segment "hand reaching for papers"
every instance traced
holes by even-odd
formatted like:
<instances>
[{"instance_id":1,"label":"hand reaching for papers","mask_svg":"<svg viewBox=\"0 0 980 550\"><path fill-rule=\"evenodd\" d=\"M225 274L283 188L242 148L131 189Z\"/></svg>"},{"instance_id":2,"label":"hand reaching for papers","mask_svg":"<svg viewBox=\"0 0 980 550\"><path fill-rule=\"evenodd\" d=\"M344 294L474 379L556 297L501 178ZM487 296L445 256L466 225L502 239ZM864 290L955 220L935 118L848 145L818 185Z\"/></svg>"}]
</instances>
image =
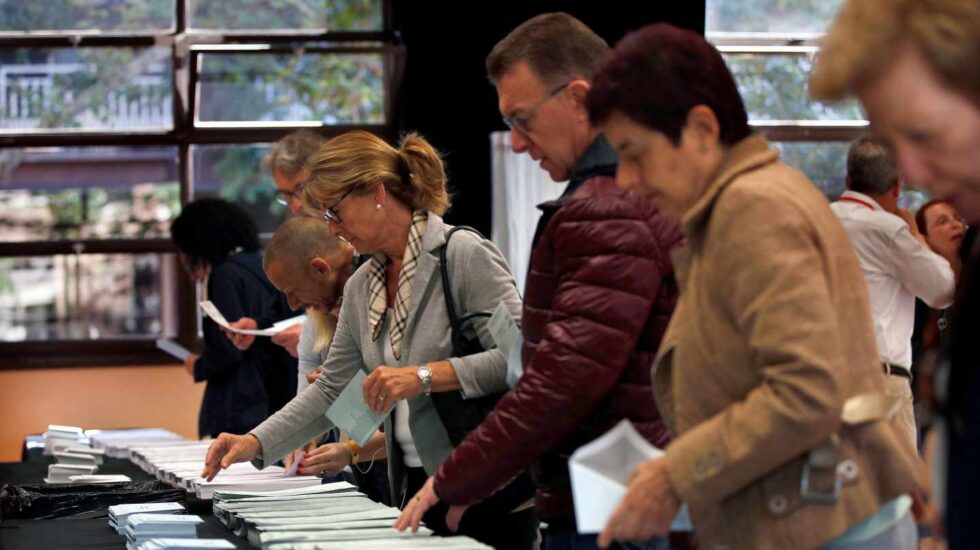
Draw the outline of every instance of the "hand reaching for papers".
<instances>
[{"instance_id":1,"label":"hand reaching for papers","mask_svg":"<svg viewBox=\"0 0 980 550\"><path fill-rule=\"evenodd\" d=\"M221 329L232 342L236 348L243 351L248 349L253 343L255 339L255 335L240 334L223 328ZM241 330L254 330L258 329L257 323L254 319L247 317L243 317L236 321L228 323L232 327Z\"/></svg>"},{"instance_id":2,"label":"hand reaching for papers","mask_svg":"<svg viewBox=\"0 0 980 550\"><path fill-rule=\"evenodd\" d=\"M271 337L272 342L286 349L289 354L293 357L298 357L298 346L300 335L302 331L302 324L295 324L279 332Z\"/></svg>"},{"instance_id":3,"label":"hand reaching for papers","mask_svg":"<svg viewBox=\"0 0 980 550\"><path fill-rule=\"evenodd\" d=\"M393 526L396 530L403 531L411 526L412 534L417 532L424 515L429 509L440 501L434 489L434 477L430 476L424 485L406 505ZM461 518L469 506L451 505L446 516L446 525L453 533L458 531Z\"/></svg>"},{"instance_id":4,"label":"hand reaching for papers","mask_svg":"<svg viewBox=\"0 0 980 550\"><path fill-rule=\"evenodd\" d=\"M364 396L365 402L373 412L378 413L386 412L399 400L414 397L420 394L422 390L422 385L415 368L380 366L374 370L363 380Z\"/></svg>"},{"instance_id":5,"label":"hand reaching for papers","mask_svg":"<svg viewBox=\"0 0 980 550\"><path fill-rule=\"evenodd\" d=\"M615 511L597 541L600 548L607 548L613 541L642 542L656 536L667 537L672 522L680 507L680 500L673 490L669 482L666 459L661 458L639 463L630 479L625 497Z\"/></svg>"},{"instance_id":6,"label":"hand reaching for papers","mask_svg":"<svg viewBox=\"0 0 980 550\"><path fill-rule=\"evenodd\" d=\"M254 459L258 454L261 448L259 440L252 434L240 435L221 433L209 447L202 476L209 481L213 480L220 470L225 469L234 463L243 462Z\"/></svg>"},{"instance_id":7,"label":"hand reaching for papers","mask_svg":"<svg viewBox=\"0 0 980 550\"><path fill-rule=\"evenodd\" d=\"M352 463L353 458L350 445L339 443L327 443L307 452L299 466L297 472L302 475L334 476L338 474L348 465Z\"/></svg>"}]
</instances>

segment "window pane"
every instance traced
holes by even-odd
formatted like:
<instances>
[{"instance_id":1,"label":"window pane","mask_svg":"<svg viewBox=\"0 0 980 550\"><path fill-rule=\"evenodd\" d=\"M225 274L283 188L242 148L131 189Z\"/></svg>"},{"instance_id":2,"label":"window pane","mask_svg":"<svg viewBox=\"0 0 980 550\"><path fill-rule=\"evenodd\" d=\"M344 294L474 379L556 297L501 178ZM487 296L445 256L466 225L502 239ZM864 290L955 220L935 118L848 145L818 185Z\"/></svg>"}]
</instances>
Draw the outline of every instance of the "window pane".
<instances>
[{"instance_id":1,"label":"window pane","mask_svg":"<svg viewBox=\"0 0 980 550\"><path fill-rule=\"evenodd\" d=\"M200 29L245 30L307 30L330 31L366 31L382 29L382 0L269 0L261 2L198 0L189 0L190 27Z\"/></svg>"},{"instance_id":2,"label":"window pane","mask_svg":"<svg viewBox=\"0 0 980 550\"><path fill-rule=\"evenodd\" d=\"M44 0L40 1L18 0L0 0L0 31L88 31L129 32L164 31L174 28L175 7L174 0Z\"/></svg>"},{"instance_id":3,"label":"window pane","mask_svg":"<svg viewBox=\"0 0 980 550\"><path fill-rule=\"evenodd\" d=\"M192 146L191 151L194 198L219 197L238 204L244 208L255 220L261 233L272 233L288 214L287 208L275 201L275 186L270 176L261 171L260 166L261 159L272 145L266 144L252 145L208 145Z\"/></svg>"},{"instance_id":4,"label":"window pane","mask_svg":"<svg viewBox=\"0 0 980 550\"><path fill-rule=\"evenodd\" d=\"M846 173L846 158L851 142L774 142L773 144L780 152L781 159L787 164L804 172L821 190L829 200L836 200L846 189L845 179ZM931 197L923 191L903 185L899 198L899 206L914 212Z\"/></svg>"},{"instance_id":5,"label":"window pane","mask_svg":"<svg viewBox=\"0 0 980 550\"><path fill-rule=\"evenodd\" d=\"M376 54L203 54L199 88L200 108L197 119L206 122L231 122L254 121L282 122L313 121L329 124L384 124L383 56Z\"/></svg>"},{"instance_id":6,"label":"window pane","mask_svg":"<svg viewBox=\"0 0 980 550\"><path fill-rule=\"evenodd\" d=\"M0 258L0 341L100 339L118 337L170 336L174 334L176 278L179 274L173 254L113 255L92 254L31 257Z\"/></svg>"},{"instance_id":7,"label":"window pane","mask_svg":"<svg viewBox=\"0 0 980 550\"><path fill-rule=\"evenodd\" d=\"M170 49L164 48L128 49L120 48L78 48L74 49L16 49L0 50L0 129L10 132L20 129L53 129L166 131L173 127Z\"/></svg>"},{"instance_id":8,"label":"window pane","mask_svg":"<svg viewBox=\"0 0 980 550\"><path fill-rule=\"evenodd\" d=\"M806 81L813 61L807 54L723 54L744 100L751 121L793 120L863 120L864 116L857 101L852 99L839 103L820 103L810 98Z\"/></svg>"},{"instance_id":9,"label":"window pane","mask_svg":"<svg viewBox=\"0 0 980 550\"><path fill-rule=\"evenodd\" d=\"M823 32L844 1L841 0L707 0L706 9L706 32L757 32L780 33L807 32Z\"/></svg>"},{"instance_id":10,"label":"window pane","mask_svg":"<svg viewBox=\"0 0 980 550\"><path fill-rule=\"evenodd\" d=\"M62 148L0 149L0 241L10 242L69 239L136 238L169 237L169 224L179 211L179 186L177 180L176 147L139 148L117 147L66 147Z\"/></svg>"},{"instance_id":11,"label":"window pane","mask_svg":"<svg viewBox=\"0 0 980 550\"><path fill-rule=\"evenodd\" d=\"M829 199L834 200L845 190L846 154L851 143L845 142L776 142L772 144L780 151L781 159L787 164L805 173L821 190Z\"/></svg>"}]
</instances>

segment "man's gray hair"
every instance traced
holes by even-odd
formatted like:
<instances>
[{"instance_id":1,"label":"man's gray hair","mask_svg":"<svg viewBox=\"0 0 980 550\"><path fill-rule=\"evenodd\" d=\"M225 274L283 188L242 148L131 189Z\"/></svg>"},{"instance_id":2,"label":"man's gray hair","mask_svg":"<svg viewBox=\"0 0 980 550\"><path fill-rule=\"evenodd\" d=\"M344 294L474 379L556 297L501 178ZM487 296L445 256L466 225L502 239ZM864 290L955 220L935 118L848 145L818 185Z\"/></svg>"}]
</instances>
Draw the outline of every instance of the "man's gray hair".
<instances>
[{"instance_id":1,"label":"man's gray hair","mask_svg":"<svg viewBox=\"0 0 980 550\"><path fill-rule=\"evenodd\" d=\"M869 135L859 138L851 144L847 157L847 188L853 191L870 195L880 195L892 189L899 179L899 170L893 158L887 143L878 137Z\"/></svg>"},{"instance_id":2,"label":"man's gray hair","mask_svg":"<svg viewBox=\"0 0 980 550\"><path fill-rule=\"evenodd\" d=\"M608 44L581 21L566 13L557 12L542 14L525 21L494 46L486 61L486 66L489 78L494 85L520 61L524 61L541 81L549 86L556 86L572 78L580 78L591 81L603 58L610 50Z\"/></svg>"},{"instance_id":3,"label":"man's gray hair","mask_svg":"<svg viewBox=\"0 0 980 550\"><path fill-rule=\"evenodd\" d=\"M324 137L310 130L305 129L291 133L280 140L272 147L262 160L261 165L262 170L271 174L278 171L290 176L294 175L301 171L309 161L327 141Z\"/></svg>"}]
</instances>

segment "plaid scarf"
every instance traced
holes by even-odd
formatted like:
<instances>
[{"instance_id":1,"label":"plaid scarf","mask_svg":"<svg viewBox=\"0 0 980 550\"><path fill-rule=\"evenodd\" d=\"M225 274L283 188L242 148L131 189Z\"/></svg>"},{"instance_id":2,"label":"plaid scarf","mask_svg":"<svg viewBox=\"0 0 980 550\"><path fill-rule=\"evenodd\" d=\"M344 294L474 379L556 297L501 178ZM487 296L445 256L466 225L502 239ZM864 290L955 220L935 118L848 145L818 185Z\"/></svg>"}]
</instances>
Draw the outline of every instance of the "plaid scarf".
<instances>
[{"instance_id":1,"label":"plaid scarf","mask_svg":"<svg viewBox=\"0 0 980 550\"><path fill-rule=\"evenodd\" d=\"M413 215L402 265L398 280L397 292L395 297L394 316L389 329L389 336L395 359L401 359L401 343L407 322L409 309L411 302L412 283L417 269L418 258L421 248L421 242L427 226L427 212L419 209ZM387 305L387 265L391 260L382 254L376 254L370 259L369 274L369 325L372 331L372 340L376 341L382 333Z\"/></svg>"}]
</instances>

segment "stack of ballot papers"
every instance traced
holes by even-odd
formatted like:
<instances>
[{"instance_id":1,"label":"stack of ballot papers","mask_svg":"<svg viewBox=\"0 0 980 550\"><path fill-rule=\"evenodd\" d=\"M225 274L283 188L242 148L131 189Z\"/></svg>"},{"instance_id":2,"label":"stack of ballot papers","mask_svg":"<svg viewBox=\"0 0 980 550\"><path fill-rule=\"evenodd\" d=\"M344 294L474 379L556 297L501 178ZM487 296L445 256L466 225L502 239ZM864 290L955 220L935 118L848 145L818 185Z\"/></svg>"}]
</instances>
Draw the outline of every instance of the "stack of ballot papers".
<instances>
[{"instance_id":1,"label":"stack of ballot papers","mask_svg":"<svg viewBox=\"0 0 980 550\"><path fill-rule=\"evenodd\" d=\"M44 456L51 456L56 446L74 445L83 444L88 442L83 430L79 427L58 425L49 425L47 430L43 435L45 443Z\"/></svg>"},{"instance_id":2,"label":"stack of ballot papers","mask_svg":"<svg viewBox=\"0 0 980 550\"><path fill-rule=\"evenodd\" d=\"M212 505L216 517L236 534L247 539L252 546L282 550L297 548L313 549L328 548L424 548L465 550L490 548L467 537L440 538L431 536L432 531L422 526L417 534L395 531L391 526L400 513L397 509L373 502L345 481L317 486L268 492L256 491L219 491L214 494Z\"/></svg>"},{"instance_id":3,"label":"stack of ballot papers","mask_svg":"<svg viewBox=\"0 0 980 550\"><path fill-rule=\"evenodd\" d=\"M93 447L105 450L105 454L110 457L128 459L131 447L152 442L181 441L186 440L177 434L161 428L150 428L148 429L111 430L88 430L86 434Z\"/></svg>"},{"instance_id":4,"label":"stack of ballot papers","mask_svg":"<svg viewBox=\"0 0 980 550\"><path fill-rule=\"evenodd\" d=\"M153 503L121 504L108 507L109 517L109 525L115 529L119 535L124 535L127 524L128 517L137 514L149 513L162 514L176 514L183 513L185 509L180 503L172 502L164 502L162 503Z\"/></svg>"},{"instance_id":5,"label":"stack of ballot papers","mask_svg":"<svg viewBox=\"0 0 980 550\"><path fill-rule=\"evenodd\" d=\"M144 471L162 481L174 484L203 499L208 500L216 490L251 490L264 491L317 486L322 480L314 476L284 476L287 472L281 467L273 466L260 470L250 463L236 463L222 471L211 483L201 477L210 442L180 439L147 440L136 441L126 446L129 459Z\"/></svg>"},{"instance_id":6,"label":"stack of ballot papers","mask_svg":"<svg viewBox=\"0 0 980 550\"><path fill-rule=\"evenodd\" d=\"M131 478L125 475L115 475L108 474L104 475L75 475L69 476L69 483L76 484L96 484L119 483L128 482L132 481Z\"/></svg>"},{"instance_id":7,"label":"stack of ballot papers","mask_svg":"<svg viewBox=\"0 0 980 550\"><path fill-rule=\"evenodd\" d=\"M97 470L97 466L93 464L89 465L52 464L48 466L48 472L44 482L49 484L56 483L71 483L71 477L94 474Z\"/></svg>"},{"instance_id":8,"label":"stack of ballot papers","mask_svg":"<svg viewBox=\"0 0 980 550\"><path fill-rule=\"evenodd\" d=\"M98 449L88 446L76 444L68 444L66 445L56 445L52 451L57 463L71 464L92 465L90 464L103 465L105 453L104 449Z\"/></svg>"},{"instance_id":9,"label":"stack of ballot papers","mask_svg":"<svg viewBox=\"0 0 980 550\"><path fill-rule=\"evenodd\" d=\"M574 451L569 461L574 507L578 532L584 534L601 532L626 493L628 482L638 464L661 457L665 453L651 444L637 431L630 421L624 419L604 435ZM692 531L686 505L682 505L671 526L671 531Z\"/></svg>"},{"instance_id":10,"label":"stack of ballot papers","mask_svg":"<svg viewBox=\"0 0 980 550\"><path fill-rule=\"evenodd\" d=\"M197 525L204 522L198 515L179 515L148 513L138 513L128 517L125 533L127 540L127 549L133 550L143 543L154 538L174 538L197 539Z\"/></svg>"},{"instance_id":11,"label":"stack of ballot papers","mask_svg":"<svg viewBox=\"0 0 980 550\"><path fill-rule=\"evenodd\" d=\"M223 539L190 539L168 538L151 538L136 546L136 550L199 550L222 549L234 549L235 545Z\"/></svg>"}]
</instances>

